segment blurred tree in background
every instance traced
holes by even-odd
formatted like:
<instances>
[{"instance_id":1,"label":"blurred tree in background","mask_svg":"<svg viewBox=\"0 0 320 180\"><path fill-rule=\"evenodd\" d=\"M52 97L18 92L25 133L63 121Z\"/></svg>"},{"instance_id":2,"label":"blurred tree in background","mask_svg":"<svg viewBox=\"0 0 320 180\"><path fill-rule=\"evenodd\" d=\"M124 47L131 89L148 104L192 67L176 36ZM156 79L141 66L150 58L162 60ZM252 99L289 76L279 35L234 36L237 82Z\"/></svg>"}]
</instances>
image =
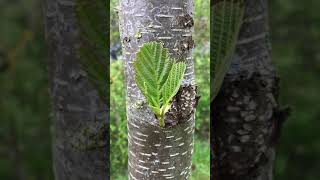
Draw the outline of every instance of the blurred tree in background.
<instances>
[{"instance_id":1,"label":"blurred tree in background","mask_svg":"<svg viewBox=\"0 0 320 180\"><path fill-rule=\"evenodd\" d=\"M0 101L0 179L7 180L49 180L53 179L51 156L50 118L50 104L48 92L46 49L41 12L41 0L0 0L0 7ZM269 12L271 28L273 62L278 68L281 79L281 98L282 104L289 104L293 109L293 113L285 124L277 153L275 169L275 180L320 180L320 135L319 131L320 123L320 85L319 81L320 73L320 17L319 9L320 1L314 0L299 1L295 0L270 0ZM209 51L209 34L203 27L209 25L208 13L205 1L196 0L196 15L201 19L195 29L195 40L197 46L194 52L194 57L196 66L197 80L202 97L198 108L204 108L200 112L208 112L208 115L197 112L196 132L198 145L196 146L194 159L196 171L194 179L206 179L208 173L202 165L206 164L206 157L202 157L201 154L210 154L206 152L199 152L209 148L206 141L209 131L209 103L205 101L209 93L208 82L206 73L210 73L207 65L208 57L205 53ZM125 108L125 100L116 100L124 97L123 84L122 62L115 59L111 66L111 88L114 98L111 102L111 119L117 119L111 130L116 133L110 135L116 145L111 148L112 158L112 163L120 166L111 166L112 170L119 174L125 170L126 157L116 158L126 154L127 147L124 140L126 136L126 129L125 112L117 116L113 113ZM112 9L111 14L111 46L119 60L120 57L118 37L117 15ZM111 0L114 5L117 0Z\"/></svg>"}]
</instances>

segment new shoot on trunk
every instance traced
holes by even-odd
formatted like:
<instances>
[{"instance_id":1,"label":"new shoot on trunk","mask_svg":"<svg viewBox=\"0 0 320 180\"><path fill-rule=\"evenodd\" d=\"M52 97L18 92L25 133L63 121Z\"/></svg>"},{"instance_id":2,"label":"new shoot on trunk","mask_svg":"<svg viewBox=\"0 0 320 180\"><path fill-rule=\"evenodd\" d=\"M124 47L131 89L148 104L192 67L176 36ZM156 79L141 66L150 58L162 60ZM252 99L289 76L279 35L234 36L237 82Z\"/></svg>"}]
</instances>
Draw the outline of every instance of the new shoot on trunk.
<instances>
[{"instance_id":1,"label":"new shoot on trunk","mask_svg":"<svg viewBox=\"0 0 320 180\"><path fill-rule=\"evenodd\" d=\"M171 103L172 98L176 95L180 87L182 79L183 79L186 66L185 62L181 61L179 62L169 57L168 49L164 48L162 43L156 42L149 42L144 44L140 49L136 55L136 58L134 62L135 76L135 80L139 89L145 97L147 101L149 106L152 110L156 116L159 121L160 128L165 126L164 116L166 112L170 109Z\"/></svg>"}]
</instances>

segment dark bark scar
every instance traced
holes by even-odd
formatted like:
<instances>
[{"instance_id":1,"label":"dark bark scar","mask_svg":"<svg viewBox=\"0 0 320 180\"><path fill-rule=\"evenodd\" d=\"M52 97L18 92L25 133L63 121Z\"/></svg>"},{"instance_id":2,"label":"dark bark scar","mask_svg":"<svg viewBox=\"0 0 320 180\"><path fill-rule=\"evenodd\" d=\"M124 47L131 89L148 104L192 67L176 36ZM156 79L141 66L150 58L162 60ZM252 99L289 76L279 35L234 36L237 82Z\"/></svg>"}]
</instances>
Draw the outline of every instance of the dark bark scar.
<instances>
[{"instance_id":1,"label":"dark bark scar","mask_svg":"<svg viewBox=\"0 0 320 180\"><path fill-rule=\"evenodd\" d=\"M177 125L178 123L182 123L188 120L192 114L193 114L196 107L200 98L201 97L197 95L197 86L193 85L189 85L185 86L181 86L178 92L174 98L173 99L171 107L169 111L166 115L165 121L166 125L166 127L169 127Z\"/></svg>"},{"instance_id":2,"label":"dark bark scar","mask_svg":"<svg viewBox=\"0 0 320 180\"><path fill-rule=\"evenodd\" d=\"M178 46L178 53L183 59L186 55L187 57L188 52L195 47L195 44L193 38L192 40L192 36L187 36L189 37L183 38L183 39L179 41Z\"/></svg>"},{"instance_id":3,"label":"dark bark scar","mask_svg":"<svg viewBox=\"0 0 320 180\"><path fill-rule=\"evenodd\" d=\"M124 45L125 43L129 43L131 40L131 38L129 37L124 37L123 40Z\"/></svg>"},{"instance_id":4,"label":"dark bark scar","mask_svg":"<svg viewBox=\"0 0 320 180\"><path fill-rule=\"evenodd\" d=\"M178 16L177 18L178 26L185 28L190 28L194 26L194 21L190 14L186 14L182 16Z\"/></svg>"}]
</instances>

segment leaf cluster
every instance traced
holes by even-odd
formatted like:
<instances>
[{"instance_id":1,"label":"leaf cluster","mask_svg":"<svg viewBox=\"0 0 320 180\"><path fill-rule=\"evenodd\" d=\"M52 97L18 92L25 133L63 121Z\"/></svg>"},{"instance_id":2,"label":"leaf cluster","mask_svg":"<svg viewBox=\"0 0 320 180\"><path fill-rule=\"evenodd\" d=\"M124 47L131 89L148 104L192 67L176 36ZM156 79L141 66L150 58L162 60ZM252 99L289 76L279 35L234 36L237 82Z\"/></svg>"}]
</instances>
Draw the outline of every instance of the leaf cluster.
<instances>
[{"instance_id":1,"label":"leaf cluster","mask_svg":"<svg viewBox=\"0 0 320 180\"><path fill-rule=\"evenodd\" d=\"M162 43L154 42L148 42L143 45L137 53L136 58L134 62L135 76L135 80L139 89L145 97L150 107L158 118L160 122L160 126L163 127L164 125L164 114L169 110L170 106L170 102L175 95L178 91L185 72L186 66L185 62L177 62L173 59L169 57L168 49L164 48L163 47Z\"/></svg>"}]
</instances>

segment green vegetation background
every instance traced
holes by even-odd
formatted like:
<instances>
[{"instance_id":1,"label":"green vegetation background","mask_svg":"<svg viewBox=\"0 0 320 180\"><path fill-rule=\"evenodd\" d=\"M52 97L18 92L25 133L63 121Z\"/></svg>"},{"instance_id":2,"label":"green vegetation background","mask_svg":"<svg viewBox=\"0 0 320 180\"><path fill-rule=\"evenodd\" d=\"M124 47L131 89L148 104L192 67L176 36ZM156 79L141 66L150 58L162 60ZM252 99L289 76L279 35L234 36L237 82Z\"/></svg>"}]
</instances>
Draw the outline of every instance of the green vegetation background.
<instances>
[{"instance_id":1,"label":"green vegetation background","mask_svg":"<svg viewBox=\"0 0 320 180\"><path fill-rule=\"evenodd\" d=\"M0 7L0 137L0 180L19 180L19 174L29 180L53 180L51 152L51 129L50 100L48 94L46 47L44 39L41 0L0 0ZM320 180L320 135L319 131L320 123L320 85L319 81L320 71L320 17L318 10L320 1L312 0L299 1L281 0L270 0L269 11L273 52L273 59L281 78L281 103L290 105L294 110L290 118L285 124L281 140L278 146L275 170L275 180ZM197 23L194 36L197 46L194 52L197 79L202 97L197 111L196 140L194 160L194 179L208 179L208 153L209 113L208 98L209 90L207 86L209 74L208 64L209 32L204 27L209 25L208 12L209 3L199 0L195 0ZM114 122L111 128L112 151L112 169L114 177L120 177L119 173L124 174L126 167L126 134L125 130L126 126L124 111L115 111L114 106L124 109L125 105L123 86L122 60L112 62L111 76L112 86L112 111L111 115ZM119 32L116 23L116 14L111 10L112 19L111 34L112 45L117 45Z\"/></svg>"}]
</instances>

